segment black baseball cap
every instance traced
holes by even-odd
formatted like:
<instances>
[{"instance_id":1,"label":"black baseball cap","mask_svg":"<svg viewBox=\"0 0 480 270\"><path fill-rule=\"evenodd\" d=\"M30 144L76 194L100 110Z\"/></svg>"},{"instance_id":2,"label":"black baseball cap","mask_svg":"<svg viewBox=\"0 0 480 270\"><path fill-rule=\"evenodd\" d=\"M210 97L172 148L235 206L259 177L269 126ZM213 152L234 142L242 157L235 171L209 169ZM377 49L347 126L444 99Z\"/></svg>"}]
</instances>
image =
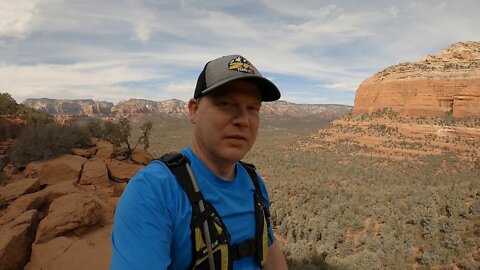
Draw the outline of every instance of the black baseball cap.
<instances>
[{"instance_id":1,"label":"black baseball cap","mask_svg":"<svg viewBox=\"0 0 480 270\"><path fill-rule=\"evenodd\" d=\"M229 82L236 80L244 80L249 81L257 85L261 94L262 101L274 101L279 99L281 95L279 89L269 80L261 75L261 73L246 59L242 56L238 55L230 55L218 58L208 62L200 74L198 78L194 94L195 99L205 95L215 89Z\"/></svg>"}]
</instances>

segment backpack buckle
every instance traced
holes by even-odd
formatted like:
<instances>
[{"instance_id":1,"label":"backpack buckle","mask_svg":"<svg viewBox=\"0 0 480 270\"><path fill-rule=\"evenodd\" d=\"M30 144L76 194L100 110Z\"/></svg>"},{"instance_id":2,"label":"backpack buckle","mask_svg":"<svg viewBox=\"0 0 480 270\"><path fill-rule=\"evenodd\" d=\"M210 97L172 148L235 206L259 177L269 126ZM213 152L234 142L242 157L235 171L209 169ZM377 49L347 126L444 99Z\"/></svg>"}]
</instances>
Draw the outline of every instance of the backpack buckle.
<instances>
[{"instance_id":1,"label":"backpack buckle","mask_svg":"<svg viewBox=\"0 0 480 270\"><path fill-rule=\"evenodd\" d=\"M160 157L161 160L165 162L165 164L169 167L175 167L179 166L184 163L184 162L189 163L189 160L182 154L178 152L169 152Z\"/></svg>"}]
</instances>

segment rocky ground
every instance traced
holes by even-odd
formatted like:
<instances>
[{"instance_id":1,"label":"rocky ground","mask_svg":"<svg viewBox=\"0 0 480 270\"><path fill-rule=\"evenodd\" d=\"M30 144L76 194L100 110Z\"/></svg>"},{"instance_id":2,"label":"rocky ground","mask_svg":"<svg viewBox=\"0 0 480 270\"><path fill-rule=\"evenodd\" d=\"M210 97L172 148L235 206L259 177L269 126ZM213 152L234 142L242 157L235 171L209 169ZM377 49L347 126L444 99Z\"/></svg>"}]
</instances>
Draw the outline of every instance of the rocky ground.
<instances>
[{"instance_id":1,"label":"rocky ground","mask_svg":"<svg viewBox=\"0 0 480 270\"><path fill-rule=\"evenodd\" d=\"M385 157L396 159L411 159L424 156L450 152L456 154L463 160L470 162L475 162L480 153L480 122L478 118L466 118L462 119L450 118L435 118L401 117L388 110L384 110L368 117L360 115L344 117L333 121L329 128L320 130L299 143L301 149L326 149L334 150L339 147L351 148L352 155L359 155Z\"/></svg>"},{"instance_id":2,"label":"rocky ground","mask_svg":"<svg viewBox=\"0 0 480 270\"><path fill-rule=\"evenodd\" d=\"M87 149L75 149L69 154L50 160L30 163L22 171L17 168L7 167L5 171L9 176L9 184L0 188L0 269L108 269L111 251L110 238L115 207L127 181L141 168L151 160L152 156L143 150L135 152L131 161L112 159L113 147L109 142L97 141L94 147Z\"/></svg>"}]
</instances>

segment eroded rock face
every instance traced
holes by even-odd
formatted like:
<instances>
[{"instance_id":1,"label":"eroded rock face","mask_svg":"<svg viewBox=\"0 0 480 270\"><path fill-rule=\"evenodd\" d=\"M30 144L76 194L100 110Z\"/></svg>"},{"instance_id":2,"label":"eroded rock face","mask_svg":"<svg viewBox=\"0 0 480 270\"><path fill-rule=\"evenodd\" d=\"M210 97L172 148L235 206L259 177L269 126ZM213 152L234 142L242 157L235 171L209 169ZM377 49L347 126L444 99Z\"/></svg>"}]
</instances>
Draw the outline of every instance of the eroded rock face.
<instances>
[{"instance_id":1,"label":"eroded rock face","mask_svg":"<svg viewBox=\"0 0 480 270\"><path fill-rule=\"evenodd\" d=\"M28 178L38 178L41 184L47 184L49 185L58 183L64 181L78 181L81 173L83 164L86 162L86 159L80 156L72 155L65 155L54 159L43 161L33 162L27 165L24 176Z\"/></svg>"},{"instance_id":2,"label":"eroded rock face","mask_svg":"<svg viewBox=\"0 0 480 270\"><path fill-rule=\"evenodd\" d=\"M389 67L364 81L357 90L353 112L354 114L371 113L384 108L391 108L402 115L423 117L442 116L447 112L452 113L454 117L480 116L480 42L462 42L451 45L436 56L428 56L418 62L412 63L408 62Z\"/></svg>"},{"instance_id":3,"label":"eroded rock face","mask_svg":"<svg viewBox=\"0 0 480 270\"><path fill-rule=\"evenodd\" d=\"M35 178L21 180L7 185L0 190L0 207L18 198L23 195L35 192L39 190L40 186L39 180Z\"/></svg>"},{"instance_id":4,"label":"eroded rock face","mask_svg":"<svg viewBox=\"0 0 480 270\"><path fill-rule=\"evenodd\" d=\"M87 233L79 237L74 236L72 237L57 237L45 243L39 244L33 244L32 249L32 253L30 261L24 269L29 270L45 269L54 270L100 269L109 269L111 252L110 235L113 226L109 225Z\"/></svg>"},{"instance_id":5,"label":"eroded rock face","mask_svg":"<svg viewBox=\"0 0 480 270\"><path fill-rule=\"evenodd\" d=\"M141 150L135 152L131 161L126 160L120 161L114 158L112 145L105 141L100 140L93 142L97 145L90 149L73 149L70 154L52 160L36 162L28 164L25 172L19 172L11 178L11 184L0 188L0 270L5 269L108 269L111 252L110 235L112 227L115 207L130 178L153 158L148 152Z\"/></svg>"},{"instance_id":6,"label":"eroded rock face","mask_svg":"<svg viewBox=\"0 0 480 270\"><path fill-rule=\"evenodd\" d=\"M29 260L31 251L31 246L35 238L35 233L37 228L38 222L37 210L30 210L25 212L9 223L1 227L0 228L0 270L22 269Z\"/></svg>"},{"instance_id":7,"label":"eroded rock face","mask_svg":"<svg viewBox=\"0 0 480 270\"><path fill-rule=\"evenodd\" d=\"M107 116L111 114L111 108L113 107L113 103L104 101L94 101L89 99L67 100L58 100L45 98L37 99L29 98L24 101L24 105L46 112L51 115L86 115L90 116L99 115L105 115Z\"/></svg>"},{"instance_id":8,"label":"eroded rock face","mask_svg":"<svg viewBox=\"0 0 480 270\"><path fill-rule=\"evenodd\" d=\"M85 163L83 169L82 174L79 181L79 184L84 185L93 185L97 187L108 187L110 186L107 167L104 161L98 158L92 158Z\"/></svg>"},{"instance_id":9,"label":"eroded rock face","mask_svg":"<svg viewBox=\"0 0 480 270\"><path fill-rule=\"evenodd\" d=\"M86 194L78 193L68 194L54 200L50 206L48 214L40 223L38 228L35 243L43 243L49 241L57 236L65 234L69 232L80 235L83 230L95 224L99 221L100 213L99 214L100 205L93 197Z\"/></svg>"},{"instance_id":10,"label":"eroded rock face","mask_svg":"<svg viewBox=\"0 0 480 270\"><path fill-rule=\"evenodd\" d=\"M106 162L110 177L115 181L122 182L126 182L130 180L136 173L139 170L145 166L141 165L122 162L114 159L113 159Z\"/></svg>"}]
</instances>

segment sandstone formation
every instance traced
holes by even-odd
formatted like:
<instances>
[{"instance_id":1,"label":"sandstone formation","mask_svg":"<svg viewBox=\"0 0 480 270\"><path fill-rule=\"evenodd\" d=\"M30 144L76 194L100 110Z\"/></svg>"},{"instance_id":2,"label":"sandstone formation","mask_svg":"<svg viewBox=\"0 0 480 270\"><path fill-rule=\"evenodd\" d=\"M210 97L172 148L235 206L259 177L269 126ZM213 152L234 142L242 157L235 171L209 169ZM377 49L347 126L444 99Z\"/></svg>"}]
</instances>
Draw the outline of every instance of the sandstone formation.
<instances>
[{"instance_id":1,"label":"sandstone formation","mask_svg":"<svg viewBox=\"0 0 480 270\"><path fill-rule=\"evenodd\" d=\"M28 262L30 255L32 243L35 237L35 232L38 222L37 210L30 210L23 213L10 223L0 228L0 270L21 269Z\"/></svg>"},{"instance_id":2,"label":"sandstone formation","mask_svg":"<svg viewBox=\"0 0 480 270\"><path fill-rule=\"evenodd\" d=\"M61 197L54 200L49 207L48 214L40 223L38 227L35 242L38 243L44 243L58 236L71 231L76 234L80 234L84 228L97 224L99 217L100 204L90 195L82 193L73 193Z\"/></svg>"},{"instance_id":3,"label":"sandstone formation","mask_svg":"<svg viewBox=\"0 0 480 270\"><path fill-rule=\"evenodd\" d=\"M134 161L118 161L112 157L113 145L100 139L92 149L73 149L70 155L65 155L55 159L27 164L25 172L16 172L9 184L0 188L0 269L108 269L111 252L110 235L112 228L114 210L121 194L132 176L153 158L146 151L137 151L134 158L142 163Z\"/></svg>"},{"instance_id":4,"label":"sandstone formation","mask_svg":"<svg viewBox=\"0 0 480 270\"><path fill-rule=\"evenodd\" d=\"M38 99L29 98L31 99L26 99L23 103L27 106L38 110L43 111L51 115L85 115L89 116L100 115L111 115L111 108L113 107L113 103L104 101L94 101L90 99L68 100L60 100L44 98Z\"/></svg>"},{"instance_id":5,"label":"sandstone formation","mask_svg":"<svg viewBox=\"0 0 480 270\"><path fill-rule=\"evenodd\" d=\"M188 113L187 103L176 99L167 100L158 102L149 100L139 99L129 99L128 101L124 101L120 102L112 108L112 112L118 115L135 115L143 113L163 113L168 115L177 116L184 116Z\"/></svg>"},{"instance_id":6,"label":"sandstone formation","mask_svg":"<svg viewBox=\"0 0 480 270\"><path fill-rule=\"evenodd\" d=\"M40 187L39 179L35 178L26 179L12 183L0 189L0 207L8 204L12 201L26 194L38 191Z\"/></svg>"},{"instance_id":7,"label":"sandstone formation","mask_svg":"<svg viewBox=\"0 0 480 270\"><path fill-rule=\"evenodd\" d=\"M68 181L77 180L81 172L83 164L85 163L86 159L82 157L73 155L65 155L54 159L43 161L33 162L27 165L24 175L29 178L34 177L39 179L41 184L52 184L57 183L63 181Z\"/></svg>"},{"instance_id":8,"label":"sandstone formation","mask_svg":"<svg viewBox=\"0 0 480 270\"><path fill-rule=\"evenodd\" d=\"M480 42L459 42L450 46L434 56L428 56L421 60L413 63L409 62L403 63L389 67L362 82L356 93L353 114L370 113L386 108L390 108L401 115L408 116L429 117L440 116L450 112L454 117L480 116Z\"/></svg>"},{"instance_id":9,"label":"sandstone formation","mask_svg":"<svg viewBox=\"0 0 480 270\"><path fill-rule=\"evenodd\" d=\"M64 100L42 99L28 99L23 103L27 106L45 111L54 116L60 123L75 116L118 117L124 116L127 117L144 114L161 114L176 117L187 117L188 113L188 106L187 102L175 99L160 101L156 101L141 99L130 99L126 101L122 101L115 105L104 106L102 110L96 109L87 109L85 104L91 104L93 102L98 107L98 101L89 101L88 103L84 100ZM311 116L318 117L329 120L340 117L351 110L351 106L330 104L297 104L279 100L279 101L264 103L261 110L262 116L271 117L285 117L298 118Z\"/></svg>"}]
</instances>

